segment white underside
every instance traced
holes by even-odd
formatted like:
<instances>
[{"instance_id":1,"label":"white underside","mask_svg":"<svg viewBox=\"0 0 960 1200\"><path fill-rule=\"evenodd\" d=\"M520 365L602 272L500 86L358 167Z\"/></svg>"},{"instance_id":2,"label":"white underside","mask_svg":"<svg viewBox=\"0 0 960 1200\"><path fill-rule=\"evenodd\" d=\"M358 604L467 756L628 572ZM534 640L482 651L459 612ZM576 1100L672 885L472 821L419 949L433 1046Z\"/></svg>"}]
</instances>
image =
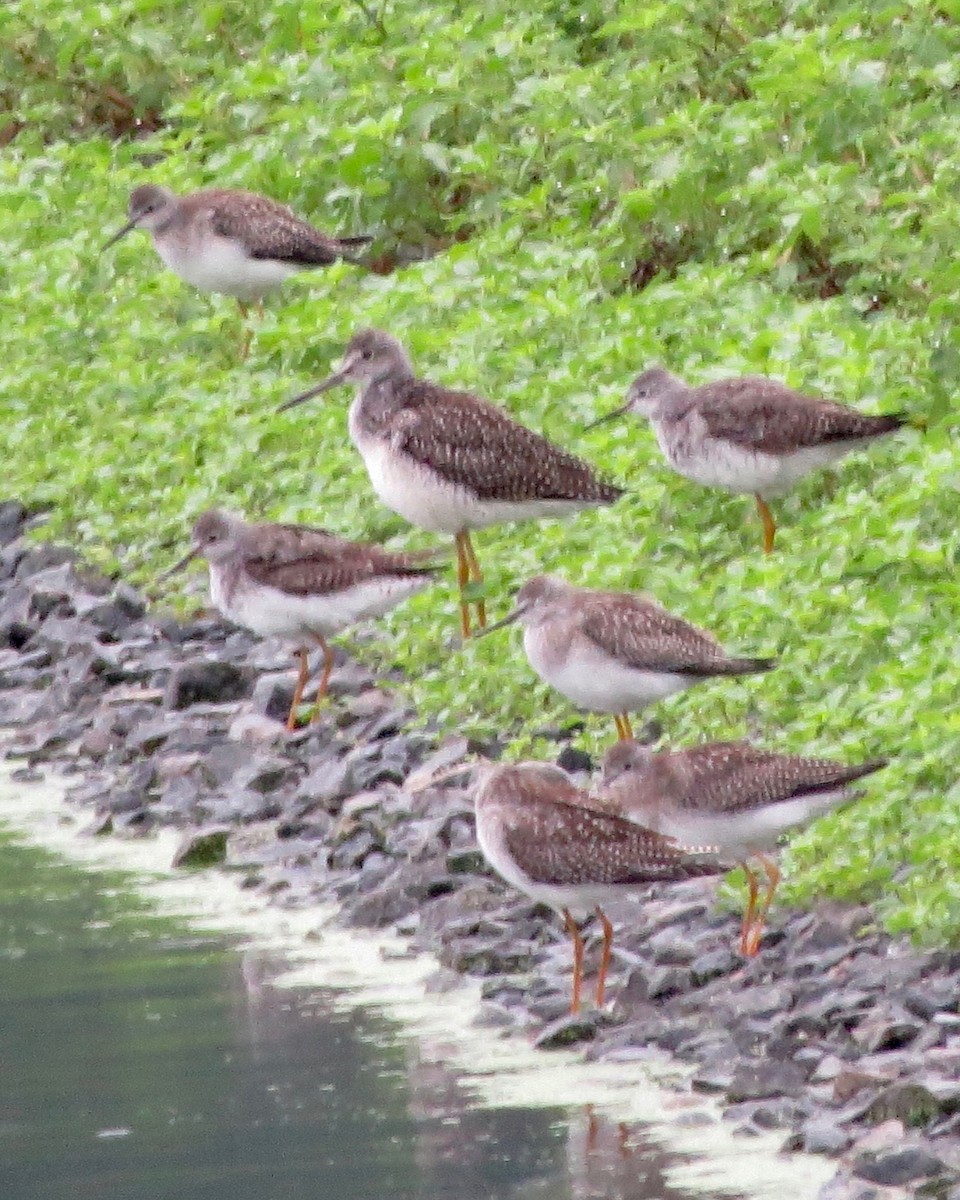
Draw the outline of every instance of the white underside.
<instances>
[{"instance_id":1,"label":"white underside","mask_svg":"<svg viewBox=\"0 0 960 1200\"><path fill-rule=\"evenodd\" d=\"M363 583L327 596L300 597L290 595L274 588L260 585L253 589L236 588L233 604L228 604L221 588L219 571L210 571L210 600L225 616L262 637L274 637L302 644L305 638L318 635L328 637L357 622L384 615L399 603L428 585L429 578L420 576L409 578L387 578Z\"/></svg>"},{"instance_id":2,"label":"white underside","mask_svg":"<svg viewBox=\"0 0 960 1200\"><path fill-rule=\"evenodd\" d=\"M524 631L524 646L529 662L539 676L578 707L594 712L609 713L634 712L684 690L695 682L697 678L686 675L645 671L629 667L581 641L575 640L561 663L553 662L545 647L545 632L533 626Z\"/></svg>"},{"instance_id":3,"label":"white underside","mask_svg":"<svg viewBox=\"0 0 960 1200\"><path fill-rule=\"evenodd\" d=\"M578 887L553 886L534 882L519 868L504 846L500 821L490 819L482 810L477 813L476 830L478 843L487 861L506 882L538 903L542 903L560 913L567 908L575 919L581 920L590 914L597 905L603 906L613 898L624 897L643 889L647 885L602 885Z\"/></svg>"},{"instance_id":4,"label":"white underside","mask_svg":"<svg viewBox=\"0 0 960 1200\"><path fill-rule=\"evenodd\" d=\"M801 827L834 808L842 800L851 796L848 790L840 788L830 792L809 794L740 813L714 814L701 811L680 811L664 807L656 811L629 811L624 814L636 823L673 838L682 846L708 845L717 847L723 856L742 861L757 853L775 849L781 836L790 831Z\"/></svg>"},{"instance_id":5,"label":"white underside","mask_svg":"<svg viewBox=\"0 0 960 1200\"><path fill-rule=\"evenodd\" d=\"M187 283L203 291L227 294L245 302L259 300L295 272L297 268L274 260L250 258L239 242L211 234L202 241L202 249L197 241L187 246L164 240L155 243L157 251L166 266Z\"/></svg>"},{"instance_id":6,"label":"white underside","mask_svg":"<svg viewBox=\"0 0 960 1200\"><path fill-rule=\"evenodd\" d=\"M351 421L351 434L364 461L374 491L385 505L419 528L450 535L504 523L551 517L563 517L593 506L586 502L555 500L512 502L479 500L466 488L456 486L412 460L394 452L389 444L379 439L358 434Z\"/></svg>"},{"instance_id":7,"label":"white underside","mask_svg":"<svg viewBox=\"0 0 960 1200\"><path fill-rule=\"evenodd\" d=\"M759 494L768 499L788 493L797 482L811 472L829 465L860 446L861 442L846 442L802 449L791 454L775 455L746 451L729 442L706 437L699 443L696 453L680 453L664 439L660 424L654 420L654 430L661 449L669 463L679 474L701 485L721 488L737 493Z\"/></svg>"}]
</instances>

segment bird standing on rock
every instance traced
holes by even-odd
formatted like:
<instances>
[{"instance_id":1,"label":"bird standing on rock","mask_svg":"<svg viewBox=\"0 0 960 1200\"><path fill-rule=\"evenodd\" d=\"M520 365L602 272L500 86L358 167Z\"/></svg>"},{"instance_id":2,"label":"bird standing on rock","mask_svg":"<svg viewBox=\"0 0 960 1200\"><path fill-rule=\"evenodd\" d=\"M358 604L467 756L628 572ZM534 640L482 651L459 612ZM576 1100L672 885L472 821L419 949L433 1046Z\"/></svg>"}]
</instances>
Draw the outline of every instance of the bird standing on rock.
<instances>
[{"instance_id":1,"label":"bird standing on rock","mask_svg":"<svg viewBox=\"0 0 960 1200\"><path fill-rule=\"evenodd\" d=\"M671 839L597 807L562 769L542 762L509 764L480 764L474 792L477 839L487 861L509 884L560 913L572 942L574 954L571 1013L580 1011L584 948L577 922L595 911L603 930L603 948L596 988L596 1006L603 1006L614 932L602 906L611 900L630 895L653 882L674 882L702 876L715 876L730 869L713 846L679 845Z\"/></svg>"},{"instance_id":2,"label":"bird standing on rock","mask_svg":"<svg viewBox=\"0 0 960 1200\"><path fill-rule=\"evenodd\" d=\"M595 795L604 808L682 845L705 842L720 848L718 852L739 862L747 877L749 890L741 931L740 950L746 957L757 954L766 917L782 874L767 852L775 849L782 835L862 796L849 785L887 765L884 759L849 765L830 760L781 754L757 748L744 741L708 743L680 750L655 753L633 741L613 745L604 756L601 784ZM759 879L746 860L756 859L767 878L767 890L758 906Z\"/></svg>"},{"instance_id":3,"label":"bird standing on rock","mask_svg":"<svg viewBox=\"0 0 960 1200\"><path fill-rule=\"evenodd\" d=\"M108 249L134 228L144 228L152 234L156 251L167 267L187 283L204 292L223 293L234 297L245 319L249 303L255 302L262 313L262 298L295 272L329 265L340 259L356 263L355 251L373 240L367 236L341 238L326 235L296 216L290 209L258 193L227 189L202 190L179 197L160 185L146 184L133 189L129 199L127 223L110 238L103 248ZM245 358L251 334L248 329L242 352Z\"/></svg>"},{"instance_id":4,"label":"bird standing on rock","mask_svg":"<svg viewBox=\"0 0 960 1200\"><path fill-rule=\"evenodd\" d=\"M689 480L736 493L753 494L763 527L763 549L767 554L773 551L776 525L766 500L786 494L800 479L887 434L895 432L908 422L902 414L872 415L820 398L800 393L772 379L756 376L728 378L693 388L660 366L643 371L631 384L625 405L591 423L591 428L628 412L649 418L660 448L672 469Z\"/></svg>"},{"instance_id":5,"label":"bird standing on rock","mask_svg":"<svg viewBox=\"0 0 960 1200\"><path fill-rule=\"evenodd\" d=\"M472 393L449 389L417 377L404 349L394 336L371 328L353 335L338 369L325 380L281 405L282 411L350 381L358 387L349 415L349 434L364 460L373 488L384 504L418 527L454 536L457 553L462 636L471 636L470 602L475 604L478 627L486 627L485 601L467 597L467 585L481 586L482 576L470 537L470 531L508 522L566 516L580 510L614 503L622 494L622 489L600 481L589 464L559 448L539 434L518 423L499 408Z\"/></svg>"},{"instance_id":6,"label":"bird standing on rock","mask_svg":"<svg viewBox=\"0 0 960 1200\"><path fill-rule=\"evenodd\" d=\"M393 553L371 544L354 542L313 527L278 523L252 524L220 510L208 510L193 525L191 550L162 577L167 579L197 557L205 558L209 566L211 602L229 619L262 637L275 637L293 643L300 668L286 726L292 732L309 673L308 646L319 645L325 659L313 719L319 715L319 702L325 696L333 664L333 653L326 639L352 624L383 615L405 599L426 587L437 568L424 562L424 554Z\"/></svg>"}]
</instances>

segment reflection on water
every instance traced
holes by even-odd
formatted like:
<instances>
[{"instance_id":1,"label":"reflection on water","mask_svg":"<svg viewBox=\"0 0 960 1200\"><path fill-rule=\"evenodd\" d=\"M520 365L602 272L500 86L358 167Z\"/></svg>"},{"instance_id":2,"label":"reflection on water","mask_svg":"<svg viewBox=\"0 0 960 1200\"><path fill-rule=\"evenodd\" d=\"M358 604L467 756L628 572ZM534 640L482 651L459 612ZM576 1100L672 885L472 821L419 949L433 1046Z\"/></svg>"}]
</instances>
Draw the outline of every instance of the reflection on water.
<instances>
[{"instance_id":1,"label":"reflection on water","mask_svg":"<svg viewBox=\"0 0 960 1200\"><path fill-rule=\"evenodd\" d=\"M681 1196L664 1181L668 1155L634 1129L601 1119L589 1110L477 1108L454 1071L419 1057L416 1040L405 1039L383 1018L339 1011L328 996L275 989L267 981L283 965L255 952L238 952L220 937L200 937L152 914L119 880L66 867L40 851L0 839L0 1196L14 1200L183 1200L295 1200L299 1197L490 1200L656 1200Z\"/></svg>"}]
</instances>

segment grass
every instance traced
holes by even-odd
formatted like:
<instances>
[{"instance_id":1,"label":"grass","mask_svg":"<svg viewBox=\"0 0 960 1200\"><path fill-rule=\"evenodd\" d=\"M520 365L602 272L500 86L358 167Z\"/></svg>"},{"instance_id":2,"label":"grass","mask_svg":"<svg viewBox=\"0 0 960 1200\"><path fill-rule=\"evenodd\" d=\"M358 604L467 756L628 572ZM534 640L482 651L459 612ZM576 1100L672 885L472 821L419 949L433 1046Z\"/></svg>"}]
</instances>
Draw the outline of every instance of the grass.
<instances>
[{"instance_id":1,"label":"grass","mask_svg":"<svg viewBox=\"0 0 960 1200\"><path fill-rule=\"evenodd\" d=\"M702 687L657 710L671 743L754 734L781 750L893 758L863 801L792 841L790 898L803 903L820 894L874 900L887 927L937 942L960 936L960 710L957 420L960 143L954 108L960 79L960 2L852 6L838 0L782 5L549 1L519 17L505 1L344 5L133 0L71 6L38 0L14 6L0 58L10 117L0 119L0 243L5 335L0 373L1 490L50 509L43 536L75 539L96 565L145 585L183 549L189 519L212 503L271 518L312 520L349 535L427 546L429 540L374 502L359 458L346 440L344 392L280 416L276 405L324 373L356 326L383 325L406 342L424 375L477 390L595 463L630 493L616 508L570 521L486 531L477 540L496 613L523 579L546 568L590 585L641 588L743 652L780 655L780 669L754 681ZM656 360L698 382L735 372L762 372L875 412L905 409L927 422L807 482L779 505L778 554L764 560L750 502L697 488L665 469L648 428L627 422L584 433L588 420L620 402L629 379ZM382 275L340 266L292 281L271 300L246 365L236 359L241 330L229 300L196 295L163 270L142 233L100 258L97 248L122 221L128 189L149 178L184 191L214 182L268 192L332 231L376 233ZM452 577L384 622L369 654L408 673L411 700L440 727L509 734L512 753L549 753L542 731L576 718L529 673L513 630L450 653L456 618ZM581 743L596 750L610 737L609 723L590 717ZM433 257L389 271L425 248Z\"/></svg>"}]
</instances>

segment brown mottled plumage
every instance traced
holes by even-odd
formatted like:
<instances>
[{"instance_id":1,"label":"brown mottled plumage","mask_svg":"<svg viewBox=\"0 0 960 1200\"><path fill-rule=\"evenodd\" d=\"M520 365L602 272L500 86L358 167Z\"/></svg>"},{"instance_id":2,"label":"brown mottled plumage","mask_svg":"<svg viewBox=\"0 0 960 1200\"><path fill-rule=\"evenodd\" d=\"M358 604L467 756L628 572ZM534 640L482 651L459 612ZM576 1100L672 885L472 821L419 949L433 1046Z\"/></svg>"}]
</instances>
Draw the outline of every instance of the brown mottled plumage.
<instances>
[{"instance_id":1,"label":"brown mottled plumage","mask_svg":"<svg viewBox=\"0 0 960 1200\"><path fill-rule=\"evenodd\" d=\"M744 741L711 743L680 750L654 753L628 740L611 747L605 755L601 785L593 798L601 807L685 844L692 840L709 842L743 864L750 888L741 934L741 952L750 955L757 951L767 912L780 878L779 868L764 852L775 848L781 836L860 796L848 786L885 766L885 759L850 765L824 759L781 754L759 749ZM756 857L767 876L768 888L758 909L759 880L746 861Z\"/></svg>"},{"instance_id":2,"label":"brown mottled plumage","mask_svg":"<svg viewBox=\"0 0 960 1200\"><path fill-rule=\"evenodd\" d=\"M649 418L662 451L673 469L692 481L740 493L754 494L764 528L764 550L772 551L776 526L766 500L786 493L810 471L830 464L856 448L901 428L906 420L902 414L870 415L822 398L799 393L774 380L756 376L734 377L692 388L660 366L640 374L630 386L626 403L600 422L630 411Z\"/></svg>"},{"instance_id":3,"label":"brown mottled plumage","mask_svg":"<svg viewBox=\"0 0 960 1200\"><path fill-rule=\"evenodd\" d=\"M338 238L324 234L272 199L255 193L228 189L203 190L179 197L166 188L149 183L135 188L129 198L127 223L103 246L108 248L136 226L151 232L156 250L165 265L187 283L203 292L222 293L235 297L244 316L251 301L261 305L264 296L297 271L328 265L341 258L355 263L354 250L372 239L365 237ZM251 337L248 330L241 354L246 355Z\"/></svg>"},{"instance_id":4,"label":"brown mottled plumage","mask_svg":"<svg viewBox=\"0 0 960 1200\"><path fill-rule=\"evenodd\" d=\"M674 881L722 873L727 867L712 848L682 848L674 842L617 815L603 811L558 768L537 763L482 767L475 794L478 841L488 861L507 881L537 901L549 905L561 914L574 943L574 983L572 1011L578 1011L583 949L575 919L594 908L604 928L604 949L597 991L597 1004L602 1004L614 930L600 907L612 896L627 894L652 881Z\"/></svg>"},{"instance_id":5,"label":"brown mottled plumage","mask_svg":"<svg viewBox=\"0 0 960 1200\"><path fill-rule=\"evenodd\" d=\"M425 554L393 553L374 545L351 541L311 526L268 523L252 524L216 509L203 513L193 526L191 550L168 574L185 566L194 556L208 559L212 601L228 618L262 636L279 637L294 643L301 668L286 724L292 730L308 674L307 646L318 643L324 653L324 669L318 689L318 699L324 697L334 660L326 638L355 622L385 614L399 602L425 587L437 568L424 562Z\"/></svg>"},{"instance_id":6,"label":"brown mottled plumage","mask_svg":"<svg viewBox=\"0 0 960 1200\"><path fill-rule=\"evenodd\" d=\"M711 635L664 610L654 602L639 595L579 588L555 576L536 576L527 581L518 593L514 610L490 630L519 619L524 626L524 648L532 667L542 679L583 709L615 714L620 738L632 737L628 714L710 677L746 675L770 670L775 664L773 659L730 656Z\"/></svg>"},{"instance_id":7,"label":"brown mottled plumage","mask_svg":"<svg viewBox=\"0 0 960 1200\"><path fill-rule=\"evenodd\" d=\"M469 602L462 596L467 584L483 581L470 538L470 531L505 522L566 515L580 509L613 503L623 491L598 479L591 466L518 423L502 410L472 393L445 388L418 378L403 348L395 338L379 330L362 330L349 341L339 370L316 386L280 406L285 410L344 382L355 381L359 390L350 410L349 429L380 499L414 525L455 536L458 555L458 580L461 592L461 626L464 637L470 634ZM484 601L475 601L479 627L486 625Z\"/></svg>"}]
</instances>

